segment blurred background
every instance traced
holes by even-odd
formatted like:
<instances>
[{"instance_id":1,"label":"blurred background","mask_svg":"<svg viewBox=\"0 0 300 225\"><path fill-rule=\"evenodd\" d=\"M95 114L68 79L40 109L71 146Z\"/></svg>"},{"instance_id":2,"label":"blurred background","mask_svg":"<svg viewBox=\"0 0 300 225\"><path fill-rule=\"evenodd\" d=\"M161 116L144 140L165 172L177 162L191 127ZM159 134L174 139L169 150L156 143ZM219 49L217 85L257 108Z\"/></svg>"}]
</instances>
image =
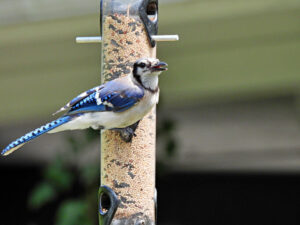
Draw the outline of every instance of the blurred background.
<instances>
[{"instance_id":1,"label":"blurred background","mask_svg":"<svg viewBox=\"0 0 300 225\"><path fill-rule=\"evenodd\" d=\"M169 70L160 78L161 96L158 112L157 178L159 213L158 220L161 225L212 224L299 224L300 192L300 42L300 0L160 0L159 34L179 34L180 42L158 44L158 57L169 63ZM0 0L0 95L2 100L0 110L0 143L2 148L14 139L52 119L51 114L76 95L100 83L100 44L79 45L75 43L75 36L99 36L99 0L93 0ZM43 136L8 157L0 159L1 177L0 198L1 202L0 225L47 225L53 224L62 225L97 224L97 191L99 180L99 142L98 133L90 130L69 132Z\"/></svg>"}]
</instances>

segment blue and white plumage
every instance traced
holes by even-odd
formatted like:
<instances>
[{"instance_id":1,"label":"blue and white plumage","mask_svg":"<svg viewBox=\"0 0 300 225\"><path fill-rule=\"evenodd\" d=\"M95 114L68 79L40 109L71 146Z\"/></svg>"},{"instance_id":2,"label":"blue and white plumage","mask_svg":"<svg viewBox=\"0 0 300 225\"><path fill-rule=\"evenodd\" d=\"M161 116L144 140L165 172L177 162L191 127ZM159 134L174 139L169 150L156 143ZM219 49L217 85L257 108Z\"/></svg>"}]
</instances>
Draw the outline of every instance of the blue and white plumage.
<instances>
[{"instance_id":1,"label":"blue and white plumage","mask_svg":"<svg viewBox=\"0 0 300 225\"><path fill-rule=\"evenodd\" d=\"M100 86L91 89L77 96L54 114L68 110L68 112L63 116L24 135L8 145L2 152L2 155L7 155L21 147L26 143L39 136L45 133L53 133L66 130L83 129L91 127L95 129L116 129L125 128L135 123L144 117L153 107L158 101L159 92L158 85L158 75L166 69L167 64L156 59L151 58L137 60L134 64L132 73L128 75L108 82Z\"/></svg>"}]
</instances>

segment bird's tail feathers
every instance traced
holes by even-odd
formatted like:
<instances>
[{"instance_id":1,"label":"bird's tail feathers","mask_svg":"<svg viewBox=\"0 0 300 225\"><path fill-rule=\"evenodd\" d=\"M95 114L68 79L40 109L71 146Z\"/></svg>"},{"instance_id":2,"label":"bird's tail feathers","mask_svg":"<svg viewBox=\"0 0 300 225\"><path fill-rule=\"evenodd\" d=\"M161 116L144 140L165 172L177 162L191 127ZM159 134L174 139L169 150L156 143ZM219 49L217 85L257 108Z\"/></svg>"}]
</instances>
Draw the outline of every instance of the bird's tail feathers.
<instances>
[{"instance_id":1,"label":"bird's tail feathers","mask_svg":"<svg viewBox=\"0 0 300 225\"><path fill-rule=\"evenodd\" d=\"M72 116L63 116L59 118L40 127L28 133L12 142L4 149L3 150L1 154L5 156L10 154L21 147L28 142L36 138L41 135L50 131L68 122L72 119Z\"/></svg>"}]
</instances>

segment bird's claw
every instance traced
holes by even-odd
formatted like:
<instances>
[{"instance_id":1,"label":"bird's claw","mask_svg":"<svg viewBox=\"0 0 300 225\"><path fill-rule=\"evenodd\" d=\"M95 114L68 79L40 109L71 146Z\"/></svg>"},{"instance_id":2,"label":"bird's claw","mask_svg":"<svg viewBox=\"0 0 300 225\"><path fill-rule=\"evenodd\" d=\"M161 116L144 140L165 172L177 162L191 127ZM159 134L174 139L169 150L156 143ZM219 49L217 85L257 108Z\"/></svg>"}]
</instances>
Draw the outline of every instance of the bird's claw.
<instances>
[{"instance_id":1,"label":"bird's claw","mask_svg":"<svg viewBox=\"0 0 300 225\"><path fill-rule=\"evenodd\" d=\"M119 132L121 138L124 142L128 143L132 141L132 138L138 136L135 133L136 129L137 129L139 122L139 121L134 124L130 126L123 128L121 128L113 129Z\"/></svg>"},{"instance_id":2,"label":"bird's claw","mask_svg":"<svg viewBox=\"0 0 300 225\"><path fill-rule=\"evenodd\" d=\"M127 127L129 128L125 128L121 130L119 130L119 133L122 140L128 143L132 141L133 136L137 136L136 135L131 128Z\"/></svg>"}]
</instances>

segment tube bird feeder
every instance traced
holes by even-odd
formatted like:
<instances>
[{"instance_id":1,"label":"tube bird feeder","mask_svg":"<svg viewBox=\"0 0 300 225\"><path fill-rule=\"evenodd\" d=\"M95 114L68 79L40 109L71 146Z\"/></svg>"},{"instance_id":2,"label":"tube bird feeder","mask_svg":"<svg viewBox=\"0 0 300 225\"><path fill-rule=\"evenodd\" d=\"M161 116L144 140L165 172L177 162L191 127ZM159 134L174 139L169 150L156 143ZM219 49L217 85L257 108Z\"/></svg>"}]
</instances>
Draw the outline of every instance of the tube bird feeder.
<instances>
[{"instance_id":1,"label":"tube bird feeder","mask_svg":"<svg viewBox=\"0 0 300 225\"><path fill-rule=\"evenodd\" d=\"M154 225L156 216L155 162L156 124L156 109L154 109L140 121L137 127L133 126L136 136L132 138L130 142L125 142L117 131L105 130L101 132L101 186L99 190L99 225ZM158 27L158 0L101 0L100 13L101 37L76 37L76 43L102 43L102 66L101 81L106 82L131 73L133 64L137 59L148 57L156 58L156 41L169 41L178 40L178 35L157 35Z\"/></svg>"},{"instance_id":2,"label":"tube bird feeder","mask_svg":"<svg viewBox=\"0 0 300 225\"><path fill-rule=\"evenodd\" d=\"M118 132L109 130L101 132L101 186L105 186L111 188L114 192L119 200L119 204L115 214L112 219L111 224L138 224L151 225L155 223L155 154L156 119L155 109L141 120L135 132L136 136L128 143L122 140ZM157 1L141 0L124 0L120 1L102 0L101 18L102 40L102 81L105 82L131 73L133 63L140 58L151 57L156 58L156 42L152 40L151 35L157 34ZM100 218L103 206L101 204L101 192L100 195ZM106 201L109 199L105 197Z\"/></svg>"}]
</instances>

